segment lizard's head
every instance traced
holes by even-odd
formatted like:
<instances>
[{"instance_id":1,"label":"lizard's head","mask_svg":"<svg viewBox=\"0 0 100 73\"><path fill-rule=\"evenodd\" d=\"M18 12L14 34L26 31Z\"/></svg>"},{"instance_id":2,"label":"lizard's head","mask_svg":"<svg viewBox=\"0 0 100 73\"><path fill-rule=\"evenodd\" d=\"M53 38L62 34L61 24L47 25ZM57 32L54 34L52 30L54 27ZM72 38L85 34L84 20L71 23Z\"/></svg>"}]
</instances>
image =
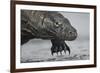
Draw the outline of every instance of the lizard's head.
<instances>
[{"instance_id":1,"label":"lizard's head","mask_svg":"<svg viewBox=\"0 0 100 73\"><path fill-rule=\"evenodd\" d=\"M77 30L71 25L70 21L61 14L57 12L48 12L48 13L45 19L44 20L43 26L44 24L46 28L46 31L48 31L48 35L49 34L55 38L53 39L57 39L70 41L75 40L77 36Z\"/></svg>"}]
</instances>

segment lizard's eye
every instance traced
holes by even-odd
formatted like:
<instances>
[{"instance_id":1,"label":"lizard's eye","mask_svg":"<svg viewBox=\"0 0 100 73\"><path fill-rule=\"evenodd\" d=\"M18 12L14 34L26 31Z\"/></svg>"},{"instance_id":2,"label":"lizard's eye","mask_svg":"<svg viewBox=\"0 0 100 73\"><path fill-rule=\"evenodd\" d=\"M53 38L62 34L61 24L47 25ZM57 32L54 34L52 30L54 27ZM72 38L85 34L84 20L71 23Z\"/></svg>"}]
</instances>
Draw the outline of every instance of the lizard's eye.
<instances>
[{"instance_id":1,"label":"lizard's eye","mask_svg":"<svg viewBox=\"0 0 100 73\"><path fill-rule=\"evenodd\" d=\"M59 27L59 23L57 21L55 24L56 27Z\"/></svg>"},{"instance_id":2,"label":"lizard's eye","mask_svg":"<svg viewBox=\"0 0 100 73\"><path fill-rule=\"evenodd\" d=\"M58 22L55 23L58 24Z\"/></svg>"}]
</instances>

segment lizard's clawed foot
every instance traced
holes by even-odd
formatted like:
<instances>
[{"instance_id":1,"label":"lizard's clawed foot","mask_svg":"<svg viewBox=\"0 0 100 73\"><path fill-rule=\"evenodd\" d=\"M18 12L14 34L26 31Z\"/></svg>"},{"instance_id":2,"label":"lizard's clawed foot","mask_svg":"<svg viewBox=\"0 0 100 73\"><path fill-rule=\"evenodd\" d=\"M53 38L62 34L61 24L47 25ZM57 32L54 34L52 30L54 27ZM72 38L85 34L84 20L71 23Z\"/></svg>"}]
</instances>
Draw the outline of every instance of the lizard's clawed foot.
<instances>
[{"instance_id":1,"label":"lizard's clawed foot","mask_svg":"<svg viewBox=\"0 0 100 73\"><path fill-rule=\"evenodd\" d=\"M58 56L59 51L62 56L62 51L64 51L66 55L66 51L68 51L70 55L70 50L69 46L64 42L66 41L58 40L51 40L52 44L51 51L52 56L55 52Z\"/></svg>"}]
</instances>

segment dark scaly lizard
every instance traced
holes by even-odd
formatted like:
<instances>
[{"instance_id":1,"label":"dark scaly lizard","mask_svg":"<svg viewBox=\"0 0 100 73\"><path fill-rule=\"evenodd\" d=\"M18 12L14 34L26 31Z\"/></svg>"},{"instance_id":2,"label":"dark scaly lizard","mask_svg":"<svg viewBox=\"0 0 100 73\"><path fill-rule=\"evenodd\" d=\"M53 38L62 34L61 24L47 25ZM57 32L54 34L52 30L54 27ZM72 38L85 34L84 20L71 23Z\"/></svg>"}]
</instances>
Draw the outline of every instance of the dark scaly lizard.
<instances>
[{"instance_id":1,"label":"dark scaly lizard","mask_svg":"<svg viewBox=\"0 0 100 73\"><path fill-rule=\"evenodd\" d=\"M31 39L36 38L47 39L51 40L52 45L51 50L51 54L54 55L52 54L57 53L57 55L59 51L61 55L63 50L66 54L66 51L68 51L70 55L70 50L69 46L64 42L67 41L71 41L75 40L77 36L77 32L76 30L71 24L68 19L64 17L61 13L54 11L44 11L28 10L21 10L21 45L22 45Z\"/></svg>"}]
</instances>

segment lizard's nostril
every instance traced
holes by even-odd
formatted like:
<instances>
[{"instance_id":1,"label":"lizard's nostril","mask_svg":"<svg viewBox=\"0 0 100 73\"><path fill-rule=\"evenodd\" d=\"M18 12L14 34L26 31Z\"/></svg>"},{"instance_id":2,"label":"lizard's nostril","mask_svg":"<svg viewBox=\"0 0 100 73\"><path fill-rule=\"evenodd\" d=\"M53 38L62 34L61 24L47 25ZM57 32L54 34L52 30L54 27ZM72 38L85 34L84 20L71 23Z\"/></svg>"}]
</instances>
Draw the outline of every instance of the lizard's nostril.
<instances>
[{"instance_id":1,"label":"lizard's nostril","mask_svg":"<svg viewBox=\"0 0 100 73\"><path fill-rule=\"evenodd\" d=\"M72 34L74 32L69 31L69 34Z\"/></svg>"}]
</instances>

